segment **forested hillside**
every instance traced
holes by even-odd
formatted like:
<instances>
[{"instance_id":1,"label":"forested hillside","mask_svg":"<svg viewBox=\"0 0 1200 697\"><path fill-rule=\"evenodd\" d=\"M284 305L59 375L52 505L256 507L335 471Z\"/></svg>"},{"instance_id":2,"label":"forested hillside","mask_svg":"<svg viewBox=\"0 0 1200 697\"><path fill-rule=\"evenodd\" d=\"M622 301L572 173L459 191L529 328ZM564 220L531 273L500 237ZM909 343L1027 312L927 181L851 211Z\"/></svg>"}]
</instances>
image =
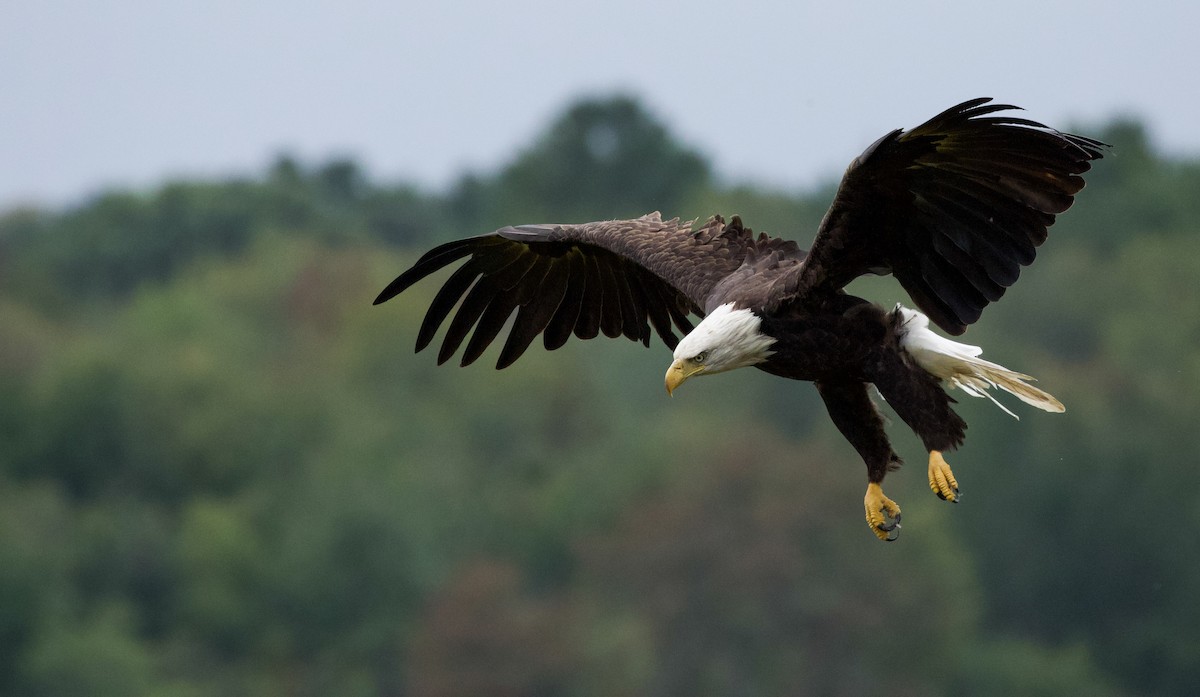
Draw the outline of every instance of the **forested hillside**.
<instances>
[{"instance_id":1,"label":"forested hillside","mask_svg":"<svg viewBox=\"0 0 1200 697\"><path fill-rule=\"evenodd\" d=\"M837 181L815 192L764 191L728 182L631 98L575 103L502 170L467 174L445 192L376 180L348 160L314 164L281 157L257 178L170 182L149 191L111 191L60 210L16 209L0 214L0 694L35 696L435 696L798 695L1183 695L1200 685L1200 466L1200 164L1157 152L1138 123L1123 121L1084 130L1114 146L1019 283L965 335L992 359L1034 375L1068 407L1058 416L1014 405L1017 422L982 400L958 399L971 430L952 460L965 497L950 507L928 492L920 444L897 422L890 432L909 466L890 476L888 493L904 507L904 533L896 544L880 544L862 524L863 464L832 427L812 387L746 371L697 382L668 401L661 383L671 353L621 340L572 341L554 354L532 350L510 369L437 367L432 353L411 354L418 325L437 284L429 281L384 306L370 306L376 293L430 244L512 223L581 221L661 212L686 218L741 214L749 226L808 244ZM854 286L880 302L908 301L891 278Z\"/></svg>"}]
</instances>

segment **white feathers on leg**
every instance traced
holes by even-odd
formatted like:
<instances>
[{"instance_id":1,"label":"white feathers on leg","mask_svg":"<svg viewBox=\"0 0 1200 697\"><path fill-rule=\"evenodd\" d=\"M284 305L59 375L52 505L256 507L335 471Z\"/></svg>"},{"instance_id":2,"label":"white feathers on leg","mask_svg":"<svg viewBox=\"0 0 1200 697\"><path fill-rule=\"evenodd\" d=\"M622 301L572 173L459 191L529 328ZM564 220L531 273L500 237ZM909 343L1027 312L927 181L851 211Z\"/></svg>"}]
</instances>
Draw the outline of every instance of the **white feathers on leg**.
<instances>
[{"instance_id":1,"label":"white feathers on leg","mask_svg":"<svg viewBox=\"0 0 1200 697\"><path fill-rule=\"evenodd\" d=\"M980 358L982 348L951 341L929 330L929 318L916 311L897 305L895 312L901 317L899 333L900 345L924 370L975 397L986 397L1014 418L1020 418L999 402L987 390L991 388L999 388L1014 395L1027 404L1049 412L1062 413L1066 408L1051 395L1030 385L1025 381L1035 381L1032 377Z\"/></svg>"}]
</instances>

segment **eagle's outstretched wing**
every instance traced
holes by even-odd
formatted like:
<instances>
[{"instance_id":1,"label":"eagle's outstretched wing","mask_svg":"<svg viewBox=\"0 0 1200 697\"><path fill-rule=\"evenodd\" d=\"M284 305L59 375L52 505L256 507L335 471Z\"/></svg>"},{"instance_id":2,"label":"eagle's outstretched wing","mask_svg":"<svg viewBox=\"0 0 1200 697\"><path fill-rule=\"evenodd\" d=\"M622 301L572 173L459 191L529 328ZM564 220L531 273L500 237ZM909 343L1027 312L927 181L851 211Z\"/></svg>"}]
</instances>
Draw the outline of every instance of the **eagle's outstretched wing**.
<instances>
[{"instance_id":1,"label":"eagle's outstretched wing","mask_svg":"<svg viewBox=\"0 0 1200 697\"><path fill-rule=\"evenodd\" d=\"M468 260L448 278L432 302L417 336L417 352L428 346L455 306L459 307L448 327L438 357L439 365L450 358L470 333L461 365L473 363L501 331L515 310L516 314L496 366L502 369L516 360L540 333L548 350L562 346L572 333L581 339L622 336L649 344L651 326L671 349L679 342L672 325L687 333L692 329L688 314L701 314L712 288L738 268L755 241L737 218L727 225L718 216L694 231L690 223L663 219L656 212L637 219L597 222L578 225L527 225L507 227L485 235L446 243L429 251L381 292L374 304L388 300L430 274L468 256ZM756 243L777 246L785 243L763 239Z\"/></svg>"},{"instance_id":2,"label":"eagle's outstretched wing","mask_svg":"<svg viewBox=\"0 0 1200 697\"><path fill-rule=\"evenodd\" d=\"M1104 154L1105 143L1056 131L1036 122L1012 116L991 116L996 112L1018 108L981 98L957 105L909 131L896 130L882 137L851 163L806 260L779 289L774 305L814 293L833 292L865 273L893 274L920 308L941 328L956 336L977 320L987 303L998 300L1017 279L1021 266L1031 264L1056 215L1068 209L1085 181L1079 176Z\"/></svg>"}]
</instances>

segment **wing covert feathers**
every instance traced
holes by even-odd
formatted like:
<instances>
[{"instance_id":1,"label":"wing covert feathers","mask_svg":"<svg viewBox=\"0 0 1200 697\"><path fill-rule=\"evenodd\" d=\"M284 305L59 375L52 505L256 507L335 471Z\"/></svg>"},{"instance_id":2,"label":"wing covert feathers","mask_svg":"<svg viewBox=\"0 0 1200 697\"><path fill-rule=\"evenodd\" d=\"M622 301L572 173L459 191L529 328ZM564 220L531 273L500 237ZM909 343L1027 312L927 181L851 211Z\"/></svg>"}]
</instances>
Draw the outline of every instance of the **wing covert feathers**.
<instances>
[{"instance_id":1,"label":"wing covert feathers","mask_svg":"<svg viewBox=\"0 0 1200 697\"><path fill-rule=\"evenodd\" d=\"M995 112L1017 109L982 98L961 103L908 132L896 130L879 139L850 164L802 270L792 278L787 299L817 292L834 292L858 276L869 272L894 274L920 308L942 329L958 335L1017 280L1021 268L1033 261L1057 215L1068 209L1085 182L1081 175L1090 169L1090 162L1104 156L1105 143L1056 131L1037 122Z\"/></svg>"}]
</instances>

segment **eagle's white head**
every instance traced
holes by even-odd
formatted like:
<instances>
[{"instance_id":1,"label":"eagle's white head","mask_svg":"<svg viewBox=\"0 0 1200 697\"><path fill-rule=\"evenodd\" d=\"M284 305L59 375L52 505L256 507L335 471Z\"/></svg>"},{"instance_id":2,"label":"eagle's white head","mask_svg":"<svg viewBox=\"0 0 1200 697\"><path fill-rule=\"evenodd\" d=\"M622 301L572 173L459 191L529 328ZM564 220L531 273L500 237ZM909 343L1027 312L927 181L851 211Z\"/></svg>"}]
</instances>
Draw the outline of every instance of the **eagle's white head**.
<instances>
[{"instance_id":1,"label":"eagle's white head","mask_svg":"<svg viewBox=\"0 0 1200 697\"><path fill-rule=\"evenodd\" d=\"M770 346L774 344L775 339L761 332L761 319L749 309L735 309L731 302L715 308L688 334L680 341L674 352L674 360L666 375L666 388L669 394L687 379L695 375L706 375L718 373L763 362L771 355Z\"/></svg>"}]
</instances>

